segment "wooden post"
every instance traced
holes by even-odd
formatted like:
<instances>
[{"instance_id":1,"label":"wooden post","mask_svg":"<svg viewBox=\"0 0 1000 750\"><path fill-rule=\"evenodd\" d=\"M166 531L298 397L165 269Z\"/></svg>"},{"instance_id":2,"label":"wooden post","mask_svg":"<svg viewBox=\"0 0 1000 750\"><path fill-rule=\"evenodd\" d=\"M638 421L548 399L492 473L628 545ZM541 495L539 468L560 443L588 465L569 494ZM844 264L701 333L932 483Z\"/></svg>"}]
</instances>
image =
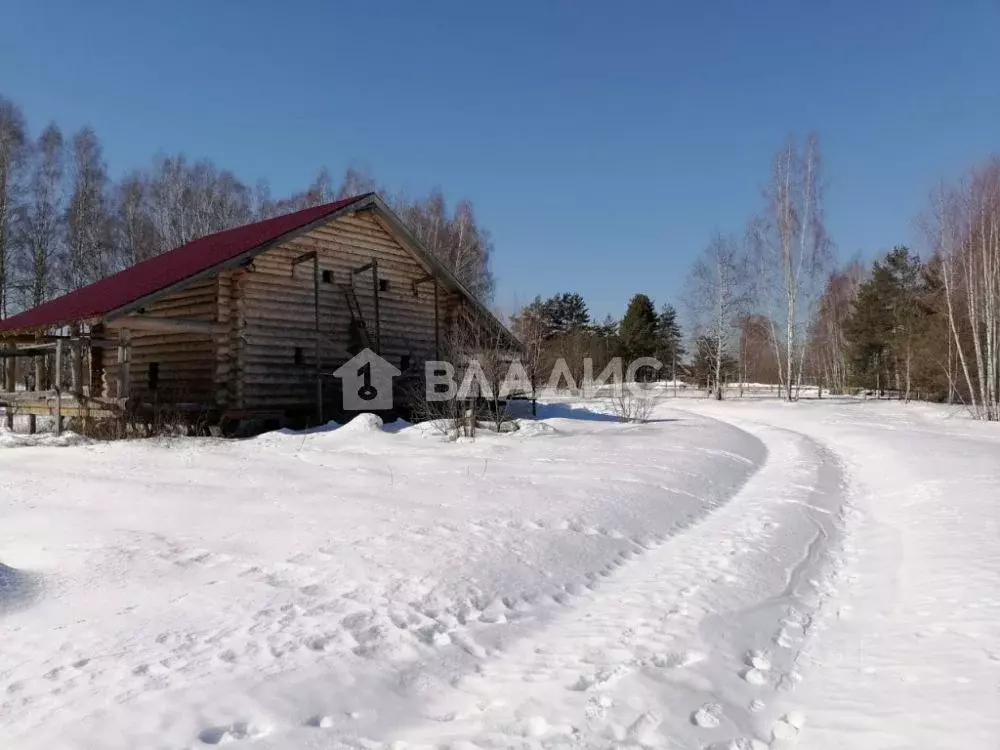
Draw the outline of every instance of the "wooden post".
<instances>
[{"instance_id":1,"label":"wooden post","mask_svg":"<svg viewBox=\"0 0 1000 750\"><path fill-rule=\"evenodd\" d=\"M16 391L16 358L10 357L5 360L3 364L6 374L7 387L4 389L11 392Z\"/></svg>"},{"instance_id":2,"label":"wooden post","mask_svg":"<svg viewBox=\"0 0 1000 750\"><path fill-rule=\"evenodd\" d=\"M378 260L373 257L371 263L373 278L375 325L375 353L381 355L380 326L380 305L379 301L380 291L380 283L378 275Z\"/></svg>"},{"instance_id":3,"label":"wooden post","mask_svg":"<svg viewBox=\"0 0 1000 750\"><path fill-rule=\"evenodd\" d=\"M44 370L44 357L40 355L36 355L32 358L34 365L34 380L33 391L38 391L43 390Z\"/></svg>"},{"instance_id":4,"label":"wooden post","mask_svg":"<svg viewBox=\"0 0 1000 750\"><path fill-rule=\"evenodd\" d=\"M323 396L321 354L320 294L320 272L318 260L318 253L314 252L313 257L314 312L314 319L316 387L316 414L317 426L321 426L323 422Z\"/></svg>"},{"instance_id":5,"label":"wooden post","mask_svg":"<svg viewBox=\"0 0 1000 750\"><path fill-rule=\"evenodd\" d=\"M441 356L439 322L439 286L435 277L434 284L434 317L435 339L435 356L436 360L440 361Z\"/></svg>"},{"instance_id":6,"label":"wooden post","mask_svg":"<svg viewBox=\"0 0 1000 750\"><path fill-rule=\"evenodd\" d=\"M81 332L79 324L70 327L70 337L71 335L70 348L71 391L78 399L82 391L83 380L82 359L82 349Z\"/></svg>"},{"instance_id":7,"label":"wooden post","mask_svg":"<svg viewBox=\"0 0 1000 750\"><path fill-rule=\"evenodd\" d=\"M63 424L62 415L61 376L62 354L62 347L63 341L61 338L56 340L55 357L55 363L54 367L55 371L53 383L55 391L56 404L55 409L55 432L56 436L61 436Z\"/></svg>"},{"instance_id":8,"label":"wooden post","mask_svg":"<svg viewBox=\"0 0 1000 750\"><path fill-rule=\"evenodd\" d=\"M125 431L126 425L127 401L129 397L130 383L129 342L130 335L128 329L120 328L117 355L117 397L120 407L120 414L118 424L118 435L119 439L126 437Z\"/></svg>"},{"instance_id":9,"label":"wooden post","mask_svg":"<svg viewBox=\"0 0 1000 750\"><path fill-rule=\"evenodd\" d=\"M43 364L42 357L35 355L32 359L34 367L34 381L32 391L37 392L41 390L41 383L43 376ZM32 412L28 417L28 430L29 434L35 434L37 429L37 416Z\"/></svg>"},{"instance_id":10,"label":"wooden post","mask_svg":"<svg viewBox=\"0 0 1000 750\"><path fill-rule=\"evenodd\" d=\"M16 374L15 365L16 359L13 357L9 357L0 361L0 368L2 368L5 382L4 391L16 392ZM13 412L9 404L5 410L5 416L4 418L6 427L9 431L13 431ZM16 345L11 344L11 349L16 348Z\"/></svg>"},{"instance_id":11,"label":"wooden post","mask_svg":"<svg viewBox=\"0 0 1000 750\"><path fill-rule=\"evenodd\" d=\"M128 329L122 328L119 332L118 357L118 370L117 374L118 388L117 398L121 399L128 399L130 394L130 358L129 354L130 342L130 335Z\"/></svg>"}]
</instances>

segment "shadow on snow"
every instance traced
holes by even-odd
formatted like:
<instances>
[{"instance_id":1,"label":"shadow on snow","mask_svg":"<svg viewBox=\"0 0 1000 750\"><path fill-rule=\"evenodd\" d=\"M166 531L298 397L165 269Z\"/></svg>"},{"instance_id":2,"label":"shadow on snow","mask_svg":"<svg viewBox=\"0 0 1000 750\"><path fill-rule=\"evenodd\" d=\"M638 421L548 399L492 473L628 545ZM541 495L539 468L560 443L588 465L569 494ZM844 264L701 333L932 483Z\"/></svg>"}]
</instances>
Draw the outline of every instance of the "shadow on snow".
<instances>
[{"instance_id":1,"label":"shadow on snow","mask_svg":"<svg viewBox=\"0 0 1000 750\"><path fill-rule=\"evenodd\" d=\"M38 593L39 587L37 579L32 575L0 563L0 616L30 604Z\"/></svg>"}]
</instances>

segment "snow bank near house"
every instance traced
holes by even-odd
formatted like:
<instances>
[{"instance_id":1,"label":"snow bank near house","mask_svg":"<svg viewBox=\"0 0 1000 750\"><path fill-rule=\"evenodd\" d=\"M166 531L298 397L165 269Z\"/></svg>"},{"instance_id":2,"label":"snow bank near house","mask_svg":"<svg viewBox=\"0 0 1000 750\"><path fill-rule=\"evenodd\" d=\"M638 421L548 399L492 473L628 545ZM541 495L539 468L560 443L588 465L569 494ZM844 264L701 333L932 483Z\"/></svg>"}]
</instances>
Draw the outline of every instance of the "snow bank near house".
<instances>
[{"instance_id":1,"label":"snow bank near house","mask_svg":"<svg viewBox=\"0 0 1000 750\"><path fill-rule=\"evenodd\" d=\"M68 447L84 445L94 441L73 432L66 431L60 436L50 433L43 432L32 435L9 431L0 421L0 448L41 447Z\"/></svg>"},{"instance_id":2,"label":"snow bank near house","mask_svg":"<svg viewBox=\"0 0 1000 750\"><path fill-rule=\"evenodd\" d=\"M360 434L378 432L382 432L383 428L383 421L379 416L369 413L363 413L355 417L349 422L341 427L337 432L340 435Z\"/></svg>"}]
</instances>

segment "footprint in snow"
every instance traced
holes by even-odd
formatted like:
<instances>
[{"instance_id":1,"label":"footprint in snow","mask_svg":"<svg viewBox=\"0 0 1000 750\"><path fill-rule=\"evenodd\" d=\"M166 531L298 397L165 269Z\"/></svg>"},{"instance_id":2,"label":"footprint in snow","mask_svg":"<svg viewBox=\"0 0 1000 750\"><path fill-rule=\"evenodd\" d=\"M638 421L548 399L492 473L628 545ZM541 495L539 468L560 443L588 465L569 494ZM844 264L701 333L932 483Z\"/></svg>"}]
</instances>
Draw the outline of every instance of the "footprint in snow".
<instances>
[{"instance_id":1,"label":"footprint in snow","mask_svg":"<svg viewBox=\"0 0 1000 750\"><path fill-rule=\"evenodd\" d=\"M702 728L717 728L720 724L723 710L721 705L717 703L706 703L692 714L691 720L693 724Z\"/></svg>"},{"instance_id":2,"label":"footprint in snow","mask_svg":"<svg viewBox=\"0 0 1000 750\"><path fill-rule=\"evenodd\" d=\"M608 710L613 707L614 703L611 697L604 694L589 697L585 709L585 715L588 720L593 721L603 721L606 719Z\"/></svg>"},{"instance_id":3,"label":"footprint in snow","mask_svg":"<svg viewBox=\"0 0 1000 750\"><path fill-rule=\"evenodd\" d=\"M263 736L267 731L248 722L236 722L227 726L221 726L205 729L197 737L203 743L209 745L216 745Z\"/></svg>"},{"instance_id":4,"label":"footprint in snow","mask_svg":"<svg viewBox=\"0 0 1000 750\"><path fill-rule=\"evenodd\" d=\"M748 684L756 686L762 686L767 684L767 677L764 671L752 667L744 671L742 677Z\"/></svg>"},{"instance_id":5,"label":"footprint in snow","mask_svg":"<svg viewBox=\"0 0 1000 750\"><path fill-rule=\"evenodd\" d=\"M627 731L627 736L641 745L650 745L654 744L654 733L663 721L662 716L655 711L648 711L641 714L629 727Z\"/></svg>"},{"instance_id":6,"label":"footprint in snow","mask_svg":"<svg viewBox=\"0 0 1000 750\"><path fill-rule=\"evenodd\" d=\"M787 714L772 727L772 738L774 742L791 743L796 740L805 722L805 717L801 712L794 711Z\"/></svg>"},{"instance_id":7,"label":"footprint in snow","mask_svg":"<svg viewBox=\"0 0 1000 750\"><path fill-rule=\"evenodd\" d=\"M766 653L759 650L751 650L746 656L746 664L751 667L756 669L761 672L768 672L771 668L771 663Z\"/></svg>"},{"instance_id":8,"label":"footprint in snow","mask_svg":"<svg viewBox=\"0 0 1000 750\"><path fill-rule=\"evenodd\" d=\"M326 715L316 715L311 717L304 722L305 726L325 729L333 727L335 723L333 717Z\"/></svg>"},{"instance_id":9,"label":"footprint in snow","mask_svg":"<svg viewBox=\"0 0 1000 750\"><path fill-rule=\"evenodd\" d=\"M670 652L660 655L654 656L652 662L655 667L669 669L684 667L704 659L704 655L699 652L693 651L682 651L678 652Z\"/></svg>"}]
</instances>

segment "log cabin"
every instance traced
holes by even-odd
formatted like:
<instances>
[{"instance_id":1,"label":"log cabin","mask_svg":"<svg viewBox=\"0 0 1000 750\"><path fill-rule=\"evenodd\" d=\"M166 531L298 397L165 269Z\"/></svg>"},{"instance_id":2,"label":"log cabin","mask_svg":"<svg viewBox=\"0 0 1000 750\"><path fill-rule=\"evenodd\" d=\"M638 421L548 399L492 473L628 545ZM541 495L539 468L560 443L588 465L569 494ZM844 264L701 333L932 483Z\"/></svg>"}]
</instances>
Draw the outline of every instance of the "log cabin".
<instances>
[{"instance_id":1,"label":"log cabin","mask_svg":"<svg viewBox=\"0 0 1000 750\"><path fill-rule=\"evenodd\" d=\"M58 429L64 416L83 417L165 405L219 424L265 427L313 422L339 416L339 387L330 374L364 347L372 349L410 378L420 379L425 361L441 359L446 340L478 341L514 353L520 346L507 329L445 266L416 240L378 194L369 193L216 233L140 263L110 277L0 321L0 363L6 361L6 400L29 414L57 414ZM35 359L33 391L14 394L14 363L20 356ZM417 391L396 387L397 400Z\"/></svg>"}]
</instances>

